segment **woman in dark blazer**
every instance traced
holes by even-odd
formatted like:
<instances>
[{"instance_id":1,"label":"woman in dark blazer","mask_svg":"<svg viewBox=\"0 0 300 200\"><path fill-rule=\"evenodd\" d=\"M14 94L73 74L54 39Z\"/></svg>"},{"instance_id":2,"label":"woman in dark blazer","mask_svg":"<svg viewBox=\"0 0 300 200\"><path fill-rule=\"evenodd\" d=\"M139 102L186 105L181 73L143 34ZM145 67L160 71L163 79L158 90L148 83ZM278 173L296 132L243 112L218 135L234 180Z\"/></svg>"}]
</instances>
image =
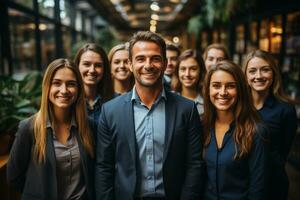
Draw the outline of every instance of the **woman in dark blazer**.
<instances>
[{"instance_id":1,"label":"woman in dark blazer","mask_svg":"<svg viewBox=\"0 0 300 200\"><path fill-rule=\"evenodd\" d=\"M270 149L271 153L270 182L270 188L272 192L270 194L270 199L274 199L283 200L287 199L288 189L288 178L285 169L285 163L294 138L296 134L297 126L297 117L295 107L290 99L285 95L283 91L280 71L273 57L267 52L260 50L254 50L248 54L245 61L244 70L251 93L254 104L255 107L270 130Z\"/></svg>"},{"instance_id":2,"label":"woman in dark blazer","mask_svg":"<svg viewBox=\"0 0 300 200\"><path fill-rule=\"evenodd\" d=\"M93 178L94 174L94 163L93 159L94 155L94 142L91 128L93 125L88 121L85 106L85 102L83 85L80 73L73 63L65 59L55 59L48 67L45 73L43 81L43 88L40 109L35 115L21 122L11 152L7 167L7 176L8 182L13 188L22 193L22 199L47 199L51 200L64 199L94 199L94 182Z\"/></svg>"},{"instance_id":3,"label":"woman in dark blazer","mask_svg":"<svg viewBox=\"0 0 300 200\"><path fill-rule=\"evenodd\" d=\"M204 114L203 118L204 132L204 147L203 154L205 163L206 161L208 179L205 190L204 199L215 200L219 199L226 200L265 200L267 193L266 187L267 181L268 147L266 142L267 136L267 129L259 122L259 118L251 101L244 76L240 67L229 61L220 61L209 70L206 76L203 93L208 95L204 95Z\"/></svg>"}]
</instances>

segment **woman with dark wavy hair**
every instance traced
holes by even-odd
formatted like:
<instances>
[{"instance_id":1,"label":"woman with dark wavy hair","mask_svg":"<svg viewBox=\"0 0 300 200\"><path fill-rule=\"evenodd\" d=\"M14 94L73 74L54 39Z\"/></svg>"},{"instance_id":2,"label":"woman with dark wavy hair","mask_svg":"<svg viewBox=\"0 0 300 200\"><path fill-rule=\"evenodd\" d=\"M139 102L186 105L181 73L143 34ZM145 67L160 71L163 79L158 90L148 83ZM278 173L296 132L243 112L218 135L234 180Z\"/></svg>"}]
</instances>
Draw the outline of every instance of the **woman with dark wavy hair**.
<instances>
[{"instance_id":1,"label":"woman with dark wavy hair","mask_svg":"<svg viewBox=\"0 0 300 200\"><path fill-rule=\"evenodd\" d=\"M204 148L203 153L207 168L208 175L208 179L205 192L205 199L241 199L262 200L266 199L267 193L266 189L267 179L268 147L266 142L267 136L267 130L260 122L259 117L252 103L247 87L245 78L240 67L229 61L220 61L209 70L206 76L203 92L204 94L204 109L203 123L204 127Z\"/></svg>"},{"instance_id":2,"label":"woman with dark wavy hair","mask_svg":"<svg viewBox=\"0 0 300 200\"><path fill-rule=\"evenodd\" d=\"M201 55L197 50L193 49L188 49L181 53L178 59L178 66L175 71L173 78L173 85L174 91L178 92L181 95L187 98L193 100L196 104L199 115L203 113L203 103L202 90L204 79L206 72L204 61Z\"/></svg>"},{"instance_id":3,"label":"woman with dark wavy hair","mask_svg":"<svg viewBox=\"0 0 300 200\"><path fill-rule=\"evenodd\" d=\"M289 181L285 169L285 165L287 157L297 130L297 117L295 107L292 100L284 94L280 71L272 55L265 51L261 50L254 50L247 55L244 66L244 72L246 76L249 88L250 89L255 108L257 109L263 120L267 125L270 131L270 144L271 158L270 179L271 199L275 199L282 200L287 199Z\"/></svg>"},{"instance_id":4,"label":"woman with dark wavy hair","mask_svg":"<svg viewBox=\"0 0 300 200\"><path fill-rule=\"evenodd\" d=\"M88 115L92 118L97 122L99 118L101 111L101 107L103 103L113 98L114 94L110 69L108 58L103 48L93 43L88 43L79 48L74 60L75 63L79 69L84 83L84 87L86 98Z\"/></svg>"}]
</instances>

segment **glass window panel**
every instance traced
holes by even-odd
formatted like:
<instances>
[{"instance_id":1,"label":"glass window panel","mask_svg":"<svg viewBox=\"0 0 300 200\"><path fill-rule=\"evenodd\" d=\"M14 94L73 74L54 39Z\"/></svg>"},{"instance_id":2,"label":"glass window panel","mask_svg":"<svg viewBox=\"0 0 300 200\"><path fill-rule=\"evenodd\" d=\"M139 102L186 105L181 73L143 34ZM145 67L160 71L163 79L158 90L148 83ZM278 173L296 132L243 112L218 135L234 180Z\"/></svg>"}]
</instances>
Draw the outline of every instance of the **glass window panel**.
<instances>
[{"instance_id":1,"label":"glass window panel","mask_svg":"<svg viewBox=\"0 0 300 200\"><path fill-rule=\"evenodd\" d=\"M216 29L214 32L213 30L212 41L214 43L218 43L219 42L218 39L218 32Z\"/></svg>"},{"instance_id":2,"label":"glass window panel","mask_svg":"<svg viewBox=\"0 0 300 200\"><path fill-rule=\"evenodd\" d=\"M64 55L69 58L71 57L72 51L71 41L72 39L71 31L70 29L66 27L62 27L62 33L63 45Z\"/></svg>"},{"instance_id":3,"label":"glass window panel","mask_svg":"<svg viewBox=\"0 0 300 200\"><path fill-rule=\"evenodd\" d=\"M286 46L286 52L290 54L291 53L295 53L300 54L300 12L296 12L287 15L286 35L287 39Z\"/></svg>"},{"instance_id":4,"label":"glass window panel","mask_svg":"<svg viewBox=\"0 0 300 200\"><path fill-rule=\"evenodd\" d=\"M227 46L228 43L227 32L225 29L221 29L220 34L220 43L226 46Z\"/></svg>"},{"instance_id":5,"label":"glass window panel","mask_svg":"<svg viewBox=\"0 0 300 200\"><path fill-rule=\"evenodd\" d=\"M81 31L82 29L82 15L80 11L77 11L76 14L75 24L75 28L77 31Z\"/></svg>"},{"instance_id":6,"label":"glass window panel","mask_svg":"<svg viewBox=\"0 0 300 200\"><path fill-rule=\"evenodd\" d=\"M91 19L89 18L85 18L85 32L88 32L86 33L91 34L92 33L91 30Z\"/></svg>"},{"instance_id":7,"label":"glass window panel","mask_svg":"<svg viewBox=\"0 0 300 200\"><path fill-rule=\"evenodd\" d=\"M40 25L41 41L41 55L42 59L41 62L43 70L45 68L46 68L49 63L54 60L55 56L55 28L54 24L47 21L43 20Z\"/></svg>"},{"instance_id":8,"label":"glass window panel","mask_svg":"<svg viewBox=\"0 0 300 200\"><path fill-rule=\"evenodd\" d=\"M244 25L240 25L236 27L236 38L235 49L237 53L243 53L245 48L245 30Z\"/></svg>"},{"instance_id":9,"label":"glass window panel","mask_svg":"<svg viewBox=\"0 0 300 200\"><path fill-rule=\"evenodd\" d=\"M53 0L38 0L39 12L42 14L51 18L54 18L54 13L55 1Z\"/></svg>"},{"instance_id":10,"label":"glass window panel","mask_svg":"<svg viewBox=\"0 0 300 200\"><path fill-rule=\"evenodd\" d=\"M66 25L70 25L71 23L71 16L70 18L72 10L71 9L70 2L67 0L60 0L60 14L61 22Z\"/></svg>"},{"instance_id":11,"label":"glass window panel","mask_svg":"<svg viewBox=\"0 0 300 200\"><path fill-rule=\"evenodd\" d=\"M34 17L13 9L9 9L8 14L9 12L9 18L10 22L9 25L11 42L10 42L12 54L12 64L14 72L22 72L27 71L31 69L36 69L35 51L36 51L35 47L36 43L35 38L35 30Z\"/></svg>"},{"instance_id":12,"label":"glass window panel","mask_svg":"<svg viewBox=\"0 0 300 200\"><path fill-rule=\"evenodd\" d=\"M265 19L266 20L262 20L261 23L259 34L260 35L259 44L259 48L266 51L269 51L269 21Z\"/></svg>"},{"instance_id":13,"label":"glass window panel","mask_svg":"<svg viewBox=\"0 0 300 200\"><path fill-rule=\"evenodd\" d=\"M35 0L11 0L26 7L33 9L33 1Z\"/></svg>"},{"instance_id":14,"label":"glass window panel","mask_svg":"<svg viewBox=\"0 0 300 200\"><path fill-rule=\"evenodd\" d=\"M270 43L271 47L271 52L274 53L279 53L281 48L282 36L283 31L282 28L282 18L280 14L279 16L275 16L272 21L271 19L270 25L271 39Z\"/></svg>"},{"instance_id":15,"label":"glass window panel","mask_svg":"<svg viewBox=\"0 0 300 200\"><path fill-rule=\"evenodd\" d=\"M208 45L208 33L206 32L202 32L201 35L201 49L205 49Z\"/></svg>"},{"instance_id":16,"label":"glass window panel","mask_svg":"<svg viewBox=\"0 0 300 200\"><path fill-rule=\"evenodd\" d=\"M258 45L258 33L257 35L258 23L256 22L251 22L250 25L250 36L249 40L247 44L247 52L249 52L250 51L258 48L257 43Z\"/></svg>"}]
</instances>

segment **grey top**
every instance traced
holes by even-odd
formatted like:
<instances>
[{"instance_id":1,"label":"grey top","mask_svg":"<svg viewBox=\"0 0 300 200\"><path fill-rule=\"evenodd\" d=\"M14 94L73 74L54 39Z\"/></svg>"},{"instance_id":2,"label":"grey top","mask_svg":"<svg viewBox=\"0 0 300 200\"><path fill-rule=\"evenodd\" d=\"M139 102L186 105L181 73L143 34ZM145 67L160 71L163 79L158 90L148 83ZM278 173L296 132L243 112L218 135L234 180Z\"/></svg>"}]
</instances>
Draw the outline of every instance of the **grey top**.
<instances>
[{"instance_id":1,"label":"grey top","mask_svg":"<svg viewBox=\"0 0 300 200\"><path fill-rule=\"evenodd\" d=\"M53 129L49 121L47 123L47 129L49 126L52 130L53 136L53 142L55 151L56 159L56 173L57 181L58 199L63 200L70 199L74 200L78 200L82 198L84 193L86 189L83 178L81 172L80 157L80 153L76 135L75 134L77 126L75 119L76 118L72 118L70 130L70 135L67 140L67 144L65 145L59 142L56 137Z\"/></svg>"},{"instance_id":2,"label":"grey top","mask_svg":"<svg viewBox=\"0 0 300 200\"><path fill-rule=\"evenodd\" d=\"M137 171L137 182L136 197L164 197L165 195L164 187L163 182L163 173L162 169L163 161L163 156L165 141L165 103L166 97L164 87L161 93L155 101L151 108L149 109L142 103L134 87L132 95L132 101L134 101L134 114L135 132L137 144L138 154L139 155Z\"/></svg>"}]
</instances>

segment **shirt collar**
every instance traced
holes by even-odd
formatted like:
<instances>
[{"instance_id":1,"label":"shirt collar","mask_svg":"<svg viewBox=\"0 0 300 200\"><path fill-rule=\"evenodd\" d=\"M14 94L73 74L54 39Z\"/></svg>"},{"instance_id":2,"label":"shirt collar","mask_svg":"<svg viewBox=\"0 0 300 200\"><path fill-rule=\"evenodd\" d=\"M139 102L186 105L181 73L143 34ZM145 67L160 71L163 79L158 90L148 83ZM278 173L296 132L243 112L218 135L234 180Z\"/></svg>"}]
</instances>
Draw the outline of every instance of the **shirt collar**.
<instances>
[{"instance_id":1,"label":"shirt collar","mask_svg":"<svg viewBox=\"0 0 300 200\"><path fill-rule=\"evenodd\" d=\"M198 95L194 100L195 103L197 104L201 104L202 106L203 102L203 99L199 93Z\"/></svg>"},{"instance_id":2,"label":"shirt collar","mask_svg":"<svg viewBox=\"0 0 300 200\"><path fill-rule=\"evenodd\" d=\"M141 102L140 97L139 98L137 91L136 93L136 88L134 85L132 92L131 102L132 101L136 101ZM167 99L165 89L166 88L162 87L162 91L161 92L155 101L155 103L160 101L162 99L166 100Z\"/></svg>"},{"instance_id":3,"label":"shirt collar","mask_svg":"<svg viewBox=\"0 0 300 200\"><path fill-rule=\"evenodd\" d=\"M93 102L93 108L91 108L89 104L87 98L86 100L86 104L88 109L90 110L94 110L96 106L97 108L98 105L102 105L101 104L102 97L101 99L100 95L98 95Z\"/></svg>"},{"instance_id":4,"label":"shirt collar","mask_svg":"<svg viewBox=\"0 0 300 200\"><path fill-rule=\"evenodd\" d=\"M169 75L164 75L164 77L163 81L167 83L171 83L171 77L167 76Z\"/></svg>"},{"instance_id":5,"label":"shirt collar","mask_svg":"<svg viewBox=\"0 0 300 200\"><path fill-rule=\"evenodd\" d=\"M72 127L77 128L77 125L76 118L73 114L71 120L71 124L70 128L74 128ZM52 130L52 127L49 117L47 117L46 122L46 128L51 128Z\"/></svg>"}]
</instances>

